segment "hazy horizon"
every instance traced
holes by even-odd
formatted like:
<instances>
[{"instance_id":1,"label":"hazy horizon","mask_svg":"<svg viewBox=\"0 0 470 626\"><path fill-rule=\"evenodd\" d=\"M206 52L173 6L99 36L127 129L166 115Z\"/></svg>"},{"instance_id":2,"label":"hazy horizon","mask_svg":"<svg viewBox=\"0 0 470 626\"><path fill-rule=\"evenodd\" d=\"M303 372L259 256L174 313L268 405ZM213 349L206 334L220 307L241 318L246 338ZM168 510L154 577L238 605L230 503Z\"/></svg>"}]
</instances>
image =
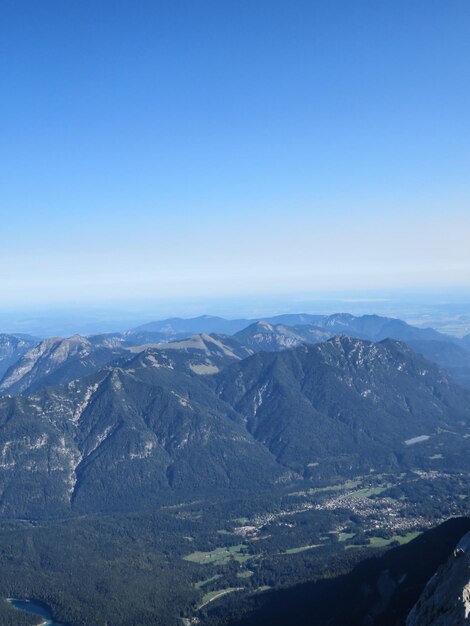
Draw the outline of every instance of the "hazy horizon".
<instances>
[{"instance_id":1,"label":"hazy horizon","mask_svg":"<svg viewBox=\"0 0 470 626\"><path fill-rule=\"evenodd\" d=\"M469 205L470 135L467 112L470 96L468 70L470 4L455 0L446 3L300 2L182 2L101 3L13 2L3 2L0 29L3 97L0 102L2 142L2 247L0 253L1 307L20 308L148 300L266 298L330 292L416 289L432 291L470 287Z\"/></svg>"},{"instance_id":2,"label":"hazy horizon","mask_svg":"<svg viewBox=\"0 0 470 626\"><path fill-rule=\"evenodd\" d=\"M470 333L470 292L466 290L451 290L443 292L387 291L365 292L351 291L347 292L307 294L292 294L288 297L277 294L266 296L227 298L184 298L169 300L124 301L85 303L78 301L61 305L39 305L23 307L0 307L0 332L29 334L39 336L69 336L77 333L82 335L110 332L122 332L148 322L176 317L191 318L203 315L219 316L228 319L246 318L257 319L292 313L320 314L349 313L356 315L375 314L400 318L413 324L434 326L458 334Z\"/></svg>"}]
</instances>

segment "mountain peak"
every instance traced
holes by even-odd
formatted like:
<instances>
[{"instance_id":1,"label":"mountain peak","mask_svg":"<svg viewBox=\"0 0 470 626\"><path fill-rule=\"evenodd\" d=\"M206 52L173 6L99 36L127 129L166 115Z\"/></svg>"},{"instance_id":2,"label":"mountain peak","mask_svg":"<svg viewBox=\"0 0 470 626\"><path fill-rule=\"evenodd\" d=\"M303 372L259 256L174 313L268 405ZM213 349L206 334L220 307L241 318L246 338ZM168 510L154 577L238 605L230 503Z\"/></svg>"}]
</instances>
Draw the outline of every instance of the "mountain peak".
<instances>
[{"instance_id":1,"label":"mountain peak","mask_svg":"<svg viewBox=\"0 0 470 626\"><path fill-rule=\"evenodd\" d=\"M263 329L269 331L273 331L274 329L273 325L263 320L260 320L255 324L258 328Z\"/></svg>"}]
</instances>

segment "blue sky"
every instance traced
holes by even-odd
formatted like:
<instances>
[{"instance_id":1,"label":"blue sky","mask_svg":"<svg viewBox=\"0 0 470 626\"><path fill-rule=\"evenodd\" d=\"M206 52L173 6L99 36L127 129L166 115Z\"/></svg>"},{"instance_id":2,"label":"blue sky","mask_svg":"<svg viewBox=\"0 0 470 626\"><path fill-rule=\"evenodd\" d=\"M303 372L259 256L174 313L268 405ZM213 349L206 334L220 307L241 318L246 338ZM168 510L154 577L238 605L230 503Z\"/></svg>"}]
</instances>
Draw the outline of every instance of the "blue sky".
<instances>
[{"instance_id":1,"label":"blue sky","mask_svg":"<svg viewBox=\"0 0 470 626\"><path fill-rule=\"evenodd\" d=\"M0 307L161 299L307 294L356 290L470 287L470 123L470 3L466 0L315 1L243 0L192 1L100 0L3 0L0 10L0 204L2 243L0 250Z\"/></svg>"}]
</instances>

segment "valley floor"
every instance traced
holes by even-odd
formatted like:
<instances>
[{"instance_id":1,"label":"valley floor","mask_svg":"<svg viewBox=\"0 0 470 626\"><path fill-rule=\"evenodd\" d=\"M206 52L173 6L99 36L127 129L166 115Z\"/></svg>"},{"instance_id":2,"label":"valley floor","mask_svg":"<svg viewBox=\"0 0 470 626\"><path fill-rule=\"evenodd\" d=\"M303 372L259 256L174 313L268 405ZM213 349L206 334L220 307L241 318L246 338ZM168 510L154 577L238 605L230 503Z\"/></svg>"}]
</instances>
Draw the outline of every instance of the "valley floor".
<instances>
[{"instance_id":1,"label":"valley floor","mask_svg":"<svg viewBox=\"0 0 470 626\"><path fill-rule=\"evenodd\" d=\"M86 516L51 522L3 521L0 526L1 597L37 598L50 606L55 620L72 626L90 624L159 624L166 625L228 623L244 611L245 598L276 588L343 574L368 555L411 540L424 530L450 517L469 514L468 471L440 471L441 459L435 458L436 469L416 469L398 474L374 472L321 486L303 481L281 488L275 493L252 495L244 494L183 501L138 514ZM1 624L33 624L34 620L3 603L0 607Z\"/></svg>"}]
</instances>

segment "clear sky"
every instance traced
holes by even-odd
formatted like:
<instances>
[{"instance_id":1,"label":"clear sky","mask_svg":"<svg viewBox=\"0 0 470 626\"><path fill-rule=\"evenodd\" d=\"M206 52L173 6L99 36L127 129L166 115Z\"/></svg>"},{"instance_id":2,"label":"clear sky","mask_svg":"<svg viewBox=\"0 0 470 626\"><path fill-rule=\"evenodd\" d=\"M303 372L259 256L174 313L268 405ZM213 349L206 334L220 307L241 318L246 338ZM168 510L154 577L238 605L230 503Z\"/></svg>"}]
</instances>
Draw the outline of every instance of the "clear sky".
<instances>
[{"instance_id":1,"label":"clear sky","mask_svg":"<svg viewBox=\"0 0 470 626\"><path fill-rule=\"evenodd\" d=\"M470 2L466 0L63 0L1 0L0 11L0 307L162 298L247 296L353 290L470 287Z\"/></svg>"}]
</instances>

